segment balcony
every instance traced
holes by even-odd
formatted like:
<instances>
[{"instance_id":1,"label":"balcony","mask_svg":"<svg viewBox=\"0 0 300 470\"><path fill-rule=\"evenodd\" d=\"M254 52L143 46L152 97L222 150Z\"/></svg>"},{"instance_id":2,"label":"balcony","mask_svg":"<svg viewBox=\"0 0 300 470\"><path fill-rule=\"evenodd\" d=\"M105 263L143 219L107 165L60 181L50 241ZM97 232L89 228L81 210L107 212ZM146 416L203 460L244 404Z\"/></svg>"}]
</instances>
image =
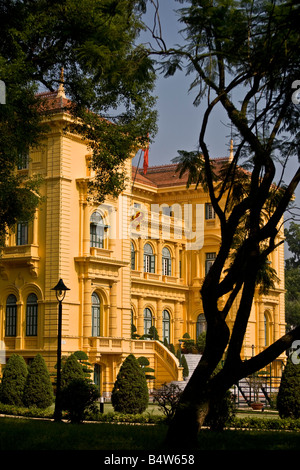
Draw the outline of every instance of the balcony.
<instances>
[{"instance_id":1,"label":"balcony","mask_svg":"<svg viewBox=\"0 0 300 470\"><path fill-rule=\"evenodd\" d=\"M0 267L2 274L5 278L7 269L14 267L27 267L33 277L37 277L38 273L38 265L40 258L38 253L39 249L38 245L29 244L27 245L9 246L3 247L0 251Z\"/></svg>"}]
</instances>

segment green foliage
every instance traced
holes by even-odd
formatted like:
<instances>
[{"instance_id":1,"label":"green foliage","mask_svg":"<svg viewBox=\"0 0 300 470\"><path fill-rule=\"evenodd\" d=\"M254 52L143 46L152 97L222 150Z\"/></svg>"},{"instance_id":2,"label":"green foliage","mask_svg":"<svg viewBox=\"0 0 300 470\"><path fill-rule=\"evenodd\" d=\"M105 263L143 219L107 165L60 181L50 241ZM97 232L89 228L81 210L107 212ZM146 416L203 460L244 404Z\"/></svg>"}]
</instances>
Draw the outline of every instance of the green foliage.
<instances>
[{"instance_id":1,"label":"green foliage","mask_svg":"<svg viewBox=\"0 0 300 470\"><path fill-rule=\"evenodd\" d=\"M289 267L294 268L300 266L300 225L295 223L296 222L291 221L288 228L286 228L284 232L286 240L289 250L292 254L290 258L286 260L286 267L289 268Z\"/></svg>"},{"instance_id":2,"label":"green foliage","mask_svg":"<svg viewBox=\"0 0 300 470\"><path fill-rule=\"evenodd\" d=\"M45 362L43 358L40 354L37 354L33 360L29 368L24 389L23 398L23 402L25 406L30 407L34 406L38 408L44 409L48 407L52 404L54 400L54 396L53 389L49 373Z\"/></svg>"},{"instance_id":3,"label":"green foliage","mask_svg":"<svg viewBox=\"0 0 300 470\"><path fill-rule=\"evenodd\" d=\"M139 339L140 337L136 332L137 330L135 325L133 324L131 324L131 338L134 339Z\"/></svg>"},{"instance_id":4,"label":"green foliage","mask_svg":"<svg viewBox=\"0 0 300 470\"><path fill-rule=\"evenodd\" d=\"M6 104L0 107L0 232L2 236L7 225L10 229L18 220L25 220L33 216L35 208L39 201L38 193L39 187L34 181L22 178L14 172L20 157L41 144L48 129L43 120L49 113L44 98L36 92L58 90L61 68L64 67L64 85L67 97L72 101L67 111L82 124L72 126L72 130L90 142L92 154L91 167L97 172L90 188L91 194L97 200L103 200L107 194L118 195L125 185L124 164L130 153L144 147L146 142L155 132L156 113L152 111L155 101L152 95L155 76L152 63L143 46L137 46L137 39L142 26L139 19L140 1L84 0L79 2L75 0L20 2L10 0L0 3L0 76L6 86ZM29 191L29 183L34 187L34 192Z\"/></svg>"},{"instance_id":5,"label":"green foliage","mask_svg":"<svg viewBox=\"0 0 300 470\"><path fill-rule=\"evenodd\" d=\"M291 252L292 256L286 260L285 267L285 287L286 291L285 298L285 309L287 328L289 330L300 324L300 252L299 248L300 244L300 225L293 222L291 222L288 228L285 229L285 235L289 250Z\"/></svg>"},{"instance_id":6,"label":"green foliage","mask_svg":"<svg viewBox=\"0 0 300 470\"><path fill-rule=\"evenodd\" d=\"M39 418L43 418L52 419L53 417L53 408L51 407L46 409L42 409L35 407L27 408L27 407L4 404L0 403L0 413L6 415L19 416Z\"/></svg>"},{"instance_id":7,"label":"green foliage","mask_svg":"<svg viewBox=\"0 0 300 470\"><path fill-rule=\"evenodd\" d=\"M84 371L75 354L71 354L66 360L63 365L62 367L61 376L61 388L62 388L66 387L69 383L75 379L82 378L86 377Z\"/></svg>"},{"instance_id":8,"label":"green foliage","mask_svg":"<svg viewBox=\"0 0 300 470\"><path fill-rule=\"evenodd\" d=\"M184 378L188 377L189 373L189 370L185 355L182 355L181 358L181 365L183 368L183 378Z\"/></svg>"},{"instance_id":9,"label":"green foliage","mask_svg":"<svg viewBox=\"0 0 300 470\"><path fill-rule=\"evenodd\" d=\"M73 378L62 390L62 405L63 409L67 411L67 417L70 419L71 423L81 423L85 418L86 414L90 413L95 412L96 406L96 401L100 396L99 392L94 384L85 378Z\"/></svg>"},{"instance_id":10,"label":"green foliage","mask_svg":"<svg viewBox=\"0 0 300 470\"><path fill-rule=\"evenodd\" d=\"M23 406L23 394L27 376L28 372L27 366L23 357L17 354L13 354L9 359L4 369L2 378L1 387L1 402L10 405Z\"/></svg>"},{"instance_id":11,"label":"green foliage","mask_svg":"<svg viewBox=\"0 0 300 470\"><path fill-rule=\"evenodd\" d=\"M148 359L146 357L142 356L137 359L137 360L141 368L145 375L147 381L148 380L155 380L155 376L151 374L154 370L153 368L149 367L150 363Z\"/></svg>"},{"instance_id":12,"label":"green foliage","mask_svg":"<svg viewBox=\"0 0 300 470\"><path fill-rule=\"evenodd\" d=\"M214 402L211 404L209 412L205 419L205 425L210 427L211 430L216 431L223 431L225 426L229 426L233 419L236 411L235 408L233 397L230 391L227 391L225 395L222 400Z\"/></svg>"},{"instance_id":13,"label":"green foliage","mask_svg":"<svg viewBox=\"0 0 300 470\"><path fill-rule=\"evenodd\" d=\"M123 413L143 413L147 407L149 398L147 384L145 376L138 362L134 356L131 353L125 360L121 366L115 383L112 392L111 401L115 411Z\"/></svg>"},{"instance_id":14,"label":"green foliage","mask_svg":"<svg viewBox=\"0 0 300 470\"><path fill-rule=\"evenodd\" d=\"M85 352L81 351L76 351L74 354L77 359L81 365L85 376L88 380L93 372L93 371L92 367L88 360L88 356Z\"/></svg>"},{"instance_id":15,"label":"green foliage","mask_svg":"<svg viewBox=\"0 0 300 470\"><path fill-rule=\"evenodd\" d=\"M174 416L182 394L182 391L179 386L173 383L167 384L165 382L161 388L153 391L153 401L158 404L159 409L163 412L166 417L167 422L170 422Z\"/></svg>"},{"instance_id":16,"label":"green foliage","mask_svg":"<svg viewBox=\"0 0 300 470\"><path fill-rule=\"evenodd\" d=\"M203 354L205 348L206 340L206 332L203 332L199 334L196 342L196 347L199 353L199 354Z\"/></svg>"},{"instance_id":17,"label":"green foliage","mask_svg":"<svg viewBox=\"0 0 300 470\"><path fill-rule=\"evenodd\" d=\"M159 337L158 332L155 326L152 325L149 329L149 330L148 334L150 339L155 340L159 340Z\"/></svg>"},{"instance_id":18,"label":"green foliage","mask_svg":"<svg viewBox=\"0 0 300 470\"><path fill-rule=\"evenodd\" d=\"M277 398L277 409L281 418L300 418L300 364L294 364L290 356L288 359L282 375L280 386Z\"/></svg>"},{"instance_id":19,"label":"green foliage","mask_svg":"<svg viewBox=\"0 0 300 470\"><path fill-rule=\"evenodd\" d=\"M189 337L191 336L187 333L186 332L183 336L182 340L184 341L182 347L182 352L185 354L194 353L198 352L197 351L194 340Z\"/></svg>"}]
</instances>

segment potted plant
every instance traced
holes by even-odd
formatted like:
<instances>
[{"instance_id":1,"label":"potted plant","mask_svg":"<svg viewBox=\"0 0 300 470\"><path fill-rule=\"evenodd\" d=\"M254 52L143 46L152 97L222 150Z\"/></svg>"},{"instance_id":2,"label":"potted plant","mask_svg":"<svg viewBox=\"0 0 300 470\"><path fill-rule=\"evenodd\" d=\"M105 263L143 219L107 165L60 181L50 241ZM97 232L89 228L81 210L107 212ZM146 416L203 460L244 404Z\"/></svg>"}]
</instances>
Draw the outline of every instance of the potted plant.
<instances>
[{"instance_id":1,"label":"potted plant","mask_svg":"<svg viewBox=\"0 0 300 470\"><path fill-rule=\"evenodd\" d=\"M252 392L253 392L254 398L254 399L250 404L253 410L259 410L259 411L263 410L264 406L264 404L260 401L259 396L260 389L261 389L265 381L265 373L261 372L256 372L250 376L246 379Z\"/></svg>"}]
</instances>

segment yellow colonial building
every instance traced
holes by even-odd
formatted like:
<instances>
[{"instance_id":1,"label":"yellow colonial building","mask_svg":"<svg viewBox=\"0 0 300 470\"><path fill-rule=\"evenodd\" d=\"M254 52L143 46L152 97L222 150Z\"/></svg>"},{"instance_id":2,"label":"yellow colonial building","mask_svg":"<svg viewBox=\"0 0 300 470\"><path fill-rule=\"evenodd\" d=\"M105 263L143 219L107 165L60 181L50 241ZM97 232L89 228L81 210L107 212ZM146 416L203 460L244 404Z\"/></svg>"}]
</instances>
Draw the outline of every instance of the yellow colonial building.
<instances>
[{"instance_id":1,"label":"yellow colonial building","mask_svg":"<svg viewBox=\"0 0 300 470\"><path fill-rule=\"evenodd\" d=\"M88 182L93 176L88 165L90 155L87 147L79 136L63 132L64 124L71 118L63 109L65 97L51 92L47 96L52 103L51 130L40 148L31 152L23 168L16 170L29 175L40 174L43 179L43 202L37 211L33 222L21 221L8 237L0 255L0 338L4 359L15 353L22 355L28 364L37 353L42 353L51 373L56 363L57 345L58 305L53 288L61 278L69 289L63 303L62 336L62 355L66 356L78 350L86 352L94 369L94 379L103 396L109 396L122 362L130 353L148 358L156 379L152 386L172 381L182 380L182 370L177 359L163 343L165 339L176 347L186 332L195 340L205 328L205 323L199 290L205 274L213 262L220 245L220 226L203 188L186 187L186 178L179 179L175 164L150 167L145 175L133 165L130 157L125 165L129 183L118 199L107 198L104 204L97 206L87 200ZM282 245L271 256L272 265L277 271L280 283L266 297L256 293L242 353L247 357L258 352L285 332L284 297L284 254ZM147 335L151 326L155 326L160 340L132 339L132 324L139 336ZM280 375L282 357L272 365L272 374ZM228 320L230 327L236 311L234 305Z\"/></svg>"}]
</instances>

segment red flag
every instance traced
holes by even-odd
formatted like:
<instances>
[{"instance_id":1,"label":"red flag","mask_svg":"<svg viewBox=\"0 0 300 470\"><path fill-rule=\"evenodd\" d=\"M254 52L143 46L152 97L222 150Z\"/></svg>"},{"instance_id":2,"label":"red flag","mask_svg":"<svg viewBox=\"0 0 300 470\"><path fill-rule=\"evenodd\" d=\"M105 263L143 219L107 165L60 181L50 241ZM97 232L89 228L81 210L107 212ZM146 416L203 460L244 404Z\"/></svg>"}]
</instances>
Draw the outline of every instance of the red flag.
<instances>
[{"instance_id":1,"label":"red flag","mask_svg":"<svg viewBox=\"0 0 300 470\"><path fill-rule=\"evenodd\" d=\"M145 175L147 173L148 165L149 149L149 148L148 146L145 150L144 148L144 156L143 171Z\"/></svg>"}]
</instances>

